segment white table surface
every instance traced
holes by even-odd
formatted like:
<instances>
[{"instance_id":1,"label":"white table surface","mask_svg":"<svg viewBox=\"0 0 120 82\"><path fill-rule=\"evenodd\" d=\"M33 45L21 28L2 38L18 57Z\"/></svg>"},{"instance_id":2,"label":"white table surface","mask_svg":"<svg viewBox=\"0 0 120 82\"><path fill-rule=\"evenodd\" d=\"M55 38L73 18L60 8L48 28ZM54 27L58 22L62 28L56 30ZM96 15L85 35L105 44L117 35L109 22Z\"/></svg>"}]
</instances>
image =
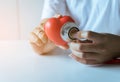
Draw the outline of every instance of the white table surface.
<instances>
[{"instance_id":1,"label":"white table surface","mask_svg":"<svg viewBox=\"0 0 120 82\"><path fill-rule=\"evenodd\" d=\"M60 50L62 49L56 49L55 51L51 53L47 56L41 56L34 53L28 41L0 41L0 82L120 82L120 65L109 65L97 67L94 67L81 64L71 59L68 55L71 52Z\"/></svg>"}]
</instances>

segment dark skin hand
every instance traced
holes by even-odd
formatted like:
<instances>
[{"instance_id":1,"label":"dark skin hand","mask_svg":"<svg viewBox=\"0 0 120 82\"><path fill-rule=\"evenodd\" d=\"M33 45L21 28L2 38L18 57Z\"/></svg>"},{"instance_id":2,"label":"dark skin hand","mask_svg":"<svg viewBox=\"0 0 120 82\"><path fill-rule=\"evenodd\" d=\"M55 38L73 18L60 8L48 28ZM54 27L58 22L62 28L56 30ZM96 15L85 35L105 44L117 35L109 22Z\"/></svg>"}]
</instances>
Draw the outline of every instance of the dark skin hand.
<instances>
[{"instance_id":1,"label":"dark skin hand","mask_svg":"<svg viewBox=\"0 0 120 82\"><path fill-rule=\"evenodd\" d=\"M74 59L81 63L91 65L101 64L107 61L111 60L115 58L120 57L120 36L111 34L96 33L91 31L80 31L74 36L77 38L84 38L88 40L89 41L84 42L84 41L77 40L73 42L70 42L69 45L70 49L72 52L72 54L70 56Z\"/></svg>"}]
</instances>

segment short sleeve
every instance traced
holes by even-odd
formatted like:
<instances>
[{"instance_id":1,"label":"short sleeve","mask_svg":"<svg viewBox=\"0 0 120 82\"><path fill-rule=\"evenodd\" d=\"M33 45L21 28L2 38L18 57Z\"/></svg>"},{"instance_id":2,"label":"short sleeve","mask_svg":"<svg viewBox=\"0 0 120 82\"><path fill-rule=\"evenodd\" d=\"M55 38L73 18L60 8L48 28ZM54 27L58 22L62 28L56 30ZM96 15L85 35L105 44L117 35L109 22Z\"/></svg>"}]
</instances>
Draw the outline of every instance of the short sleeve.
<instances>
[{"instance_id":1,"label":"short sleeve","mask_svg":"<svg viewBox=\"0 0 120 82\"><path fill-rule=\"evenodd\" d=\"M69 15L66 3L66 0L45 0L42 14L41 19L45 18L49 18L57 14L65 15Z\"/></svg>"}]
</instances>

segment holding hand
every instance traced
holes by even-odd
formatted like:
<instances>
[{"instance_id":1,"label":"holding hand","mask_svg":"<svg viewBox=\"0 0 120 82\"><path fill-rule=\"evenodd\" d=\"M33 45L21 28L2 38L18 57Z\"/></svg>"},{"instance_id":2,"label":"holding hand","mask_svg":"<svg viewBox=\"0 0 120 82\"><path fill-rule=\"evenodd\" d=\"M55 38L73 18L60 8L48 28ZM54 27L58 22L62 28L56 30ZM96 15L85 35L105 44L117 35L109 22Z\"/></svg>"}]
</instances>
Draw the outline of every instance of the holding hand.
<instances>
[{"instance_id":1,"label":"holding hand","mask_svg":"<svg viewBox=\"0 0 120 82\"><path fill-rule=\"evenodd\" d=\"M33 30L30 34L30 43L36 53L41 54L45 54L51 51L55 48L55 44L51 41L49 40L44 31L44 27L43 29L44 25L44 23L48 20L46 19L45 19L41 21L40 25Z\"/></svg>"},{"instance_id":2,"label":"holding hand","mask_svg":"<svg viewBox=\"0 0 120 82\"><path fill-rule=\"evenodd\" d=\"M120 36L115 35L111 34L107 34L97 33L89 31L82 31L84 32L79 31L75 36L77 38L84 38L88 40L89 41L84 42L86 41L80 41L80 40L73 42L70 43L69 46L70 44L70 48L72 52L72 53L71 57L79 62L86 64L91 64L89 65L94 64L92 65L97 64L101 64L114 58L120 57Z\"/></svg>"}]
</instances>

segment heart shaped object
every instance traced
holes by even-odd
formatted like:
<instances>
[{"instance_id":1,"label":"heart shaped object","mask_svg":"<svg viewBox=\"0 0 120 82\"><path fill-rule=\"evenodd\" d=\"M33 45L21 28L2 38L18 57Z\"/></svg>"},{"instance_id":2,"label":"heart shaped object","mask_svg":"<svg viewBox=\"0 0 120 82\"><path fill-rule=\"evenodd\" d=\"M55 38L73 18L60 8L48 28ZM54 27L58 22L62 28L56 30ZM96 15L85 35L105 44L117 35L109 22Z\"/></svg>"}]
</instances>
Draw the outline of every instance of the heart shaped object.
<instances>
[{"instance_id":1,"label":"heart shaped object","mask_svg":"<svg viewBox=\"0 0 120 82\"><path fill-rule=\"evenodd\" d=\"M45 32L49 39L55 43L56 45L65 46L67 45L67 42L66 42L62 39L60 35L60 31L63 25L68 22L74 22L74 20L69 16L60 16L57 18L53 17L48 19L46 23L44 24L44 28Z\"/></svg>"}]
</instances>

